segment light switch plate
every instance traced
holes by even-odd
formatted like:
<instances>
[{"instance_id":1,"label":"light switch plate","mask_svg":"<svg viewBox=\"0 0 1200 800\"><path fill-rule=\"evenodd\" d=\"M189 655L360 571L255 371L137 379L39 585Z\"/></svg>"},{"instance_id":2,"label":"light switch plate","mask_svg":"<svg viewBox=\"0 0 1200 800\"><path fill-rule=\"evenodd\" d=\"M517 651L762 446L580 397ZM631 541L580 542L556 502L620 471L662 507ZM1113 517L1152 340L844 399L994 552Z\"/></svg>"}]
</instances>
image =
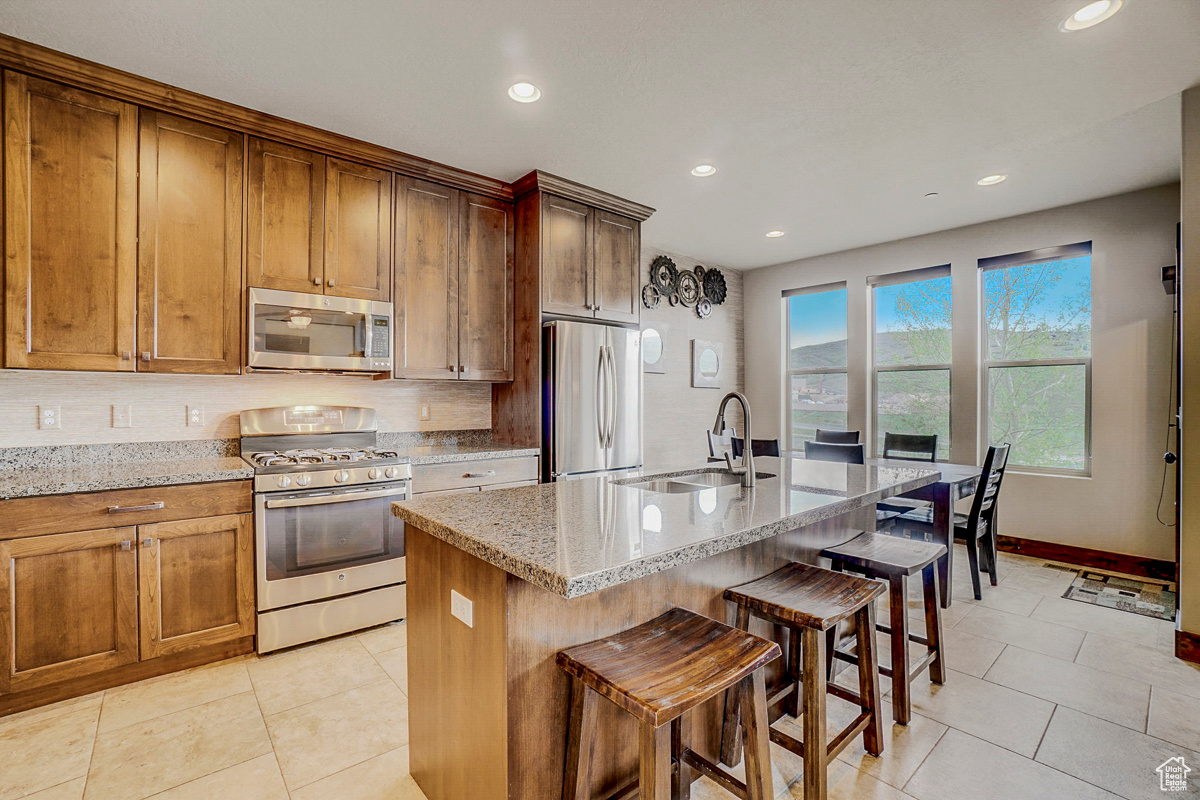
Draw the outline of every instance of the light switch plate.
<instances>
[{"instance_id":1,"label":"light switch plate","mask_svg":"<svg viewBox=\"0 0 1200 800\"><path fill-rule=\"evenodd\" d=\"M112 405L112 428L132 428L132 407L129 405Z\"/></svg>"},{"instance_id":2,"label":"light switch plate","mask_svg":"<svg viewBox=\"0 0 1200 800\"><path fill-rule=\"evenodd\" d=\"M38 428L43 430L54 429L61 429L61 413L60 406L38 406Z\"/></svg>"},{"instance_id":3,"label":"light switch plate","mask_svg":"<svg viewBox=\"0 0 1200 800\"><path fill-rule=\"evenodd\" d=\"M450 593L451 609L452 616L453 616L461 621L469 627L473 627L473 601L452 589Z\"/></svg>"},{"instance_id":4,"label":"light switch plate","mask_svg":"<svg viewBox=\"0 0 1200 800\"><path fill-rule=\"evenodd\" d=\"M421 402L419 406L419 420L424 421L428 421L430 418L430 404L427 402Z\"/></svg>"},{"instance_id":5,"label":"light switch plate","mask_svg":"<svg viewBox=\"0 0 1200 800\"><path fill-rule=\"evenodd\" d=\"M186 406L186 422L187 426L204 426L204 408L196 406Z\"/></svg>"}]
</instances>

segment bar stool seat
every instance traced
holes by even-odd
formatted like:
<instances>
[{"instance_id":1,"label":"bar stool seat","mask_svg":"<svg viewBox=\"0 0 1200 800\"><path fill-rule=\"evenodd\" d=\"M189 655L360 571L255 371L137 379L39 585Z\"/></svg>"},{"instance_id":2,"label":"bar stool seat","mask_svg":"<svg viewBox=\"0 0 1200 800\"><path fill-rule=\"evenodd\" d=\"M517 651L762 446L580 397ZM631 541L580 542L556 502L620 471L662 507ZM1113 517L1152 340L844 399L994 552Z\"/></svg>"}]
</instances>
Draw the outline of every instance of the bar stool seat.
<instances>
[{"instance_id":1,"label":"bar stool seat","mask_svg":"<svg viewBox=\"0 0 1200 800\"><path fill-rule=\"evenodd\" d=\"M591 781L591 744L595 734L596 696L604 696L639 720L641 749L639 784L641 800L663 800L689 797L692 767L700 771L746 800L773 800L768 746L764 666L782 654L777 644L682 608L676 608L648 622L615 635L560 651L555 662L572 677L572 696L563 800L582 800L589 797ZM682 722L684 713L735 686L742 685L743 713L753 722L746 727L747 771L744 783L688 748Z\"/></svg>"},{"instance_id":2,"label":"bar stool seat","mask_svg":"<svg viewBox=\"0 0 1200 800\"><path fill-rule=\"evenodd\" d=\"M775 727L770 728L770 740L804 758L804 797L808 800L825 800L828 794L828 764L861 732L866 750L876 756L883 750L882 722L878 711L880 695L874 645L874 602L885 590L880 582L794 562L761 579L725 590L724 598L736 604L738 629L748 630L751 614L787 629L788 657L784 682L769 693L767 706L783 702L783 712L803 722L803 742ZM851 616L855 618L859 652L863 663L857 692L827 682L826 633ZM861 714L827 744L826 727L826 697L827 693L860 706ZM732 766L741 759L738 750L739 704L731 701L727 702L722 741L722 762Z\"/></svg>"},{"instance_id":3,"label":"bar stool seat","mask_svg":"<svg viewBox=\"0 0 1200 800\"><path fill-rule=\"evenodd\" d=\"M944 545L867 532L841 545L824 549L820 555L831 558L833 570L857 572L867 578L887 581L889 589L890 625L876 624L876 630L889 634L891 643L891 667L879 666L879 672L892 678L893 717L897 723L906 724L911 720L911 682L928 667L932 683L944 684L946 675L936 564L947 553ZM922 573L926 636L910 633L907 609L907 579L918 572ZM828 667L835 659L857 664L858 656L846 650L839 649L836 642L828 643ZM908 647L910 641L925 646L928 650L915 665L911 664Z\"/></svg>"}]
</instances>

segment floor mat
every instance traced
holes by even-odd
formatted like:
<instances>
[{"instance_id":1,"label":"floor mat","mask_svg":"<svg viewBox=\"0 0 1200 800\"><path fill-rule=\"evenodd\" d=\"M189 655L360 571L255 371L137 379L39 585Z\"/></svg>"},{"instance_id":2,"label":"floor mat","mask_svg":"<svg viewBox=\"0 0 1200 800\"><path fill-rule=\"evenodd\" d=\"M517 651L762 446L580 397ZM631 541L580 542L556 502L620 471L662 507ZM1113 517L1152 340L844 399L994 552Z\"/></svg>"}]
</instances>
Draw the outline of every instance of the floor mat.
<instances>
[{"instance_id":1,"label":"floor mat","mask_svg":"<svg viewBox=\"0 0 1200 800\"><path fill-rule=\"evenodd\" d=\"M1136 579L1086 570L1079 570L1077 576L1064 594L1064 598L1170 621L1175 621L1177 596L1174 585Z\"/></svg>"}]
</instances>

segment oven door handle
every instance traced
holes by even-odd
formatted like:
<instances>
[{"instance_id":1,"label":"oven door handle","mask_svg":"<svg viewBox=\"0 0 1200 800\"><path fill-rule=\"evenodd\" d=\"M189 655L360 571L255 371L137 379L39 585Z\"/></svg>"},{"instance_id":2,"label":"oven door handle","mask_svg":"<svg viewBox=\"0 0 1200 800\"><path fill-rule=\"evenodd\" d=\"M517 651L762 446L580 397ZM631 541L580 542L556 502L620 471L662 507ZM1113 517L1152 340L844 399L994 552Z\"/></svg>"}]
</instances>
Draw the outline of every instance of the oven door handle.
<instances>
[{"instance_id":1,"label":"oven door handle","mask_svg":"<svg viewBox=\"0 0 1200 800\"><path fill-rule=\"evenodd\" d=\"M341 494L324 494L316 496L305 496L282 499L269 499L265 501L266 508L271 509L308 506L347 502L393 496L407 498L409 490L406 486L398 488L372 491L352 492Z\"/></svg>"}]
</instances>

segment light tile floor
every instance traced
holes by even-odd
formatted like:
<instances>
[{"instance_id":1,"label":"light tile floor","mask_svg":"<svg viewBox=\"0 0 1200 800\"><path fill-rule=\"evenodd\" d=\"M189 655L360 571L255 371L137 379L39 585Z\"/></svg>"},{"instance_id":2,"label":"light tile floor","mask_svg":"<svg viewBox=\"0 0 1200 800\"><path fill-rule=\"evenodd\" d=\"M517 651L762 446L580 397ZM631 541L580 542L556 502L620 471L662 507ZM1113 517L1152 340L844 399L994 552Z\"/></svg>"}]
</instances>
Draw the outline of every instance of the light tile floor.
<instances>
[{"instance_id":1,"label":"light tile floor","mask_svg":"<svg viewBox=\"0 0 1200 800\"><path fill-rule=\"evenodd\" d=\"M914 800L1162 797L1154 767L1181 754L1193 768L1191 793L1170 795L1200 797L1200 668L1172 658L1172 623L1060 599L1074 573L1048 568L1040 561L1002 553L998 588L985 585L983 602L974 602L964 570L955 580L956 602L943 618L950 680L940 688L920 679L914 686L914 718L908 726L887 725L884 755L872 758L858 743L844 751L830 770L832 799ZM0 719L0 800L28 798L39 800L209 800L425 800L408 773L406 627L396 624L265 657L249 656L122 687ZM801 797L801 760L773 745L773 770L780 798ZM692 797L702 800L730 797L705 778L694 785ZM831 726L848 722L855 710L830 697ZM914 630L923 630L918 592L908 602ZM854 680L851 669L838 680Z\"/></svg>"}]
</instances>

